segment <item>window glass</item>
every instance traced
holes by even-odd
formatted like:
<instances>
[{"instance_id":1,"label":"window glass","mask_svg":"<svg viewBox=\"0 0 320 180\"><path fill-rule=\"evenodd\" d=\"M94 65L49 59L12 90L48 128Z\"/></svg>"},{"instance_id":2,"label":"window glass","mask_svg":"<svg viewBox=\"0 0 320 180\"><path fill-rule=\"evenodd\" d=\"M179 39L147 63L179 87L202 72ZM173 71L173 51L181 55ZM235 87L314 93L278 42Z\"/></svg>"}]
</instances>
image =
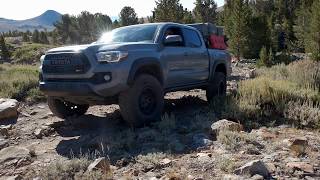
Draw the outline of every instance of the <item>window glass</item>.
<instances>
[{"instance_id":1,"label":"window glass","mask_svg":"<svg viewBox=\"0 0 320 180\"><path fill-rule=\"evenodd\" d=\"M166 30L164 34L164 38L165 38L170 35L177 35L181 36L182 40L184 40L183 35L181 28L175 27L170 27L167 29ZM179 43L174 43L168 44L165 46L170 46L181 47L185 46L185 43L183 42Z\"/></svg>"},{"instance_id":2,"label":"window glass","mask_svg":"<svg viewBox=\"0 0 320 180\"><path fill-rule=\"evenodd\" d=\"M201 40L197 32L193 30L189 29L184 29L184 36L185 42L187 47L191 47L195 48L197 47L201 47L202 43L201 44Z\"/></svg>"},{"instance_id":3,"label":"window glass","mask_svg":"<svg viewBox=\"0 0 320 180\"><path fill-rule=\"evenodd\" d=\"M137 26L129 26L112 30L113 31L103 34L103 36L97 41L100 43L112 43L131 42L153 42L153 40L157 31L158 26L156 25L139 25Z\"/></svg>"}]
</instances>

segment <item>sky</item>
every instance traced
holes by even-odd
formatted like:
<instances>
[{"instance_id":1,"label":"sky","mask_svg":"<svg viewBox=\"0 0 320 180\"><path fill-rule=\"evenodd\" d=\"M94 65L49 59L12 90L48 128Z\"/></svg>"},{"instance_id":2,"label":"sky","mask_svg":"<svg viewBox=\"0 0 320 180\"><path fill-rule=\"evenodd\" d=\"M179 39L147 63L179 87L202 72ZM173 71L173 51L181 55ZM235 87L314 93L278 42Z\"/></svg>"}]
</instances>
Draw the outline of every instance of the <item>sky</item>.
<instances>
[{"instance_id":1,"label":"sky","mask_svg":"<svg viewBox=\"0 0 320 180\"><path fill-rule=\"evenodd\" d=\"M150 15L155 6L155 0L0 0L0 17L3 18L18 20L22 20L30 18L37 16L41 14L47 10L54 10L59 12L63 14L69 14L76 15L85 10L94 13L100 12L101 13L106 14L112 17L117 16L122 8L122 7L127 6L133 7L136 11L139 17L145 17ZM191 10L193 9L195 0L180 0L183 6ZM223 5L224 0L215 0L219 7Z\"/></svg>"}]
</instances>

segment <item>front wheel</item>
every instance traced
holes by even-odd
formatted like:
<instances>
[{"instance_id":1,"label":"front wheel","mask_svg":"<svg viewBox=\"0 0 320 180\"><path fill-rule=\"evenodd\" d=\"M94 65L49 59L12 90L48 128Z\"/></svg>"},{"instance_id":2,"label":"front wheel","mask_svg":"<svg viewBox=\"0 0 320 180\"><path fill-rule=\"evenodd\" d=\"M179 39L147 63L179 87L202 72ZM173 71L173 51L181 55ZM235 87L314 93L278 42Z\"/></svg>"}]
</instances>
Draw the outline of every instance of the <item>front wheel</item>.
<instances>
[{"instance_id":1,"label":"front wheel","mask_svg":"<svg viewBox=\"0 0 320 180\"><path fill-rule=\"evenodd\" d=\"M208 88L207 86L206 93L207 101L212 101L214 97L219 96L225 96L226 94L227 87L226 82L226 75L224 73L220 72L215 72L213 80L210 82L209 83Z\"/></svg>"},{"instance_id":2,"label":"front wheel","mask_svg":"<svg viewBox=\"0 0 320 180\"><path fill-rule=\"evenodd\" d=\"M89 107L89 105L82 105L76 104L58 99L53 97L48 97L48 104L49 108L54 115L60 118L64 119L70 116L77 115L75 116L80 116L86 113Z\"/></svg>"},{"instance_id":3,"label":"front wheel","mask_svg":"<svg viewBox=\"0 0 320 180\"><path fill-rule=\"evenodd\" d=\"M147 74L143 74L138 76L135 80L133 85L127 91L123 92L119 95L119 104L121 113L123 118L131 125L135 127L139 127L150 122L160 119L164 104L164 95L163 88L159 81L153 76Z\"/></svg>"}]
</instances>

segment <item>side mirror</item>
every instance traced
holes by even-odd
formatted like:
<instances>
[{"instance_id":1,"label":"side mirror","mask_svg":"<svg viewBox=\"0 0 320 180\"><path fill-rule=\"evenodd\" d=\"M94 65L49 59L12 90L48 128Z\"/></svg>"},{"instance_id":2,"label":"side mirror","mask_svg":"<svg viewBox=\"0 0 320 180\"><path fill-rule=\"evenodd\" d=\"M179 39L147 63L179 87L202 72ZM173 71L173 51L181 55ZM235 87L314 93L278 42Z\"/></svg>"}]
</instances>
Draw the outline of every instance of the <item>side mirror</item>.
<instances>
[{"instance_id":1,"label":"side mirror","mask_svg":"<svg viewBox=\"0 0 320 180\"><path fill-rule=\"evenodd\" d=\"M181 36L179 35L168 35L165 39L164 44L166 45L170 45L181 44L183 41Z\"/></svg>"}]
</instances>

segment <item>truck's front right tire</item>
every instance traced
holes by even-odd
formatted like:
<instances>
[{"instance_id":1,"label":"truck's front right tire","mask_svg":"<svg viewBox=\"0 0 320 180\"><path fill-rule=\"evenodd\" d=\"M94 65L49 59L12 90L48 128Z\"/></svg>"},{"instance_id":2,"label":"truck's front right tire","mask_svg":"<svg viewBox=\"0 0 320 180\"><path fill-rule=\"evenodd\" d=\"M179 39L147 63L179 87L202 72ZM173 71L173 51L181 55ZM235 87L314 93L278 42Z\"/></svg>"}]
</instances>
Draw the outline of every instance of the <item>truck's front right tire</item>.
<instances>
[{"instance_id":1,"label":"truck's front right tire","mask_svg":"<svg viewBox=\"0 0 320 180\"><path fill-rule=\"evenodd\" d=\"M75 116L80 116L86 113L89 107L89 105L84 105L74 104L70 102L63 101L59 99L52 97L48 97L48 104L49 108L54 115L60 118L64 119L70 116L77 115Z\"/></svg>"},{"instance_id":2,"label":"truck's front right tire","mask_svg":"<svg viewBox=\"0 0 320 180\"><path fill-rule=\"evenodd\" d=\"M123 119L127 122L132 126L136 127L140 127L155 120L160 119L164 104L164 95L163 88L158 79L151 75L145 74L140 74L135 80L133 84L127 91L123 92L119 95L119 103L120 109Z\"/></svg>"}]
</instances>

